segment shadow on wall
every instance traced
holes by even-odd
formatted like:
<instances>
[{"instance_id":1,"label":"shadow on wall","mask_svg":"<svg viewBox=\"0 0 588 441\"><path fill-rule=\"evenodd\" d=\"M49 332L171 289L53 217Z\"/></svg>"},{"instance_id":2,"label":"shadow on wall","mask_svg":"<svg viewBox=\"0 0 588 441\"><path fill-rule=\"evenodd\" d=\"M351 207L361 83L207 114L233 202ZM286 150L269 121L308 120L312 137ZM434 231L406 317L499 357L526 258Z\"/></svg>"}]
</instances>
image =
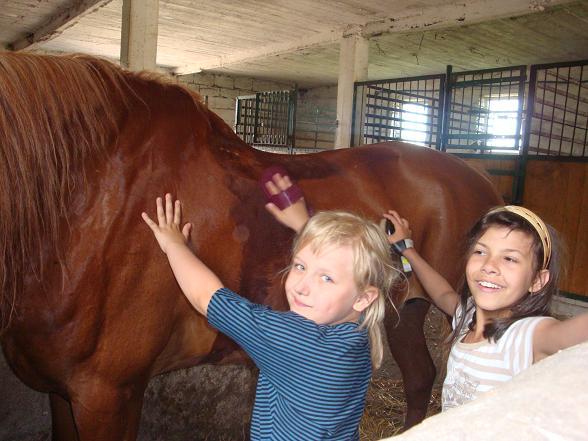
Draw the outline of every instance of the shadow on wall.
<instances>
[{"instance_id":1,"label":"shadow on wall","mask_svg":"<svg viewBox=\"0 0 588 441\"><path fill-rule=\"evenodd\" d=\"M146 392L138 441L183 441L187 440L228 441L239 441L248 439L250 414L253 403L257 374L254 368L239 366L222 366L204 365L165 374L152 379ZM48 396L32 390L21 383L12 372L1 354L0 359L0 432L0 441L50 441L51 422Z\"/></svg>"}]
</instances>

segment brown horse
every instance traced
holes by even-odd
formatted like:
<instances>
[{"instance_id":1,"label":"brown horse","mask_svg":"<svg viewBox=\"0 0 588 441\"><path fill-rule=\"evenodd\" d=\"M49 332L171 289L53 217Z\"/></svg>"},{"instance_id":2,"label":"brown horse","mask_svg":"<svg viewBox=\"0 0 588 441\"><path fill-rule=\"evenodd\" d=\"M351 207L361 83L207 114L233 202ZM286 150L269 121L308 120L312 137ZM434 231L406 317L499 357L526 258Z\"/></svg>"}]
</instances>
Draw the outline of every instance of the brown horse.
<instances>
[{"instance_id":1,"label":"brown horse","mask_svg":"<svg viewBox=\"0 0 588 441\"><path fill-rule=\"evenodd\" d=\"M314 209L349 209L377 220L387 208L395 208L412 221L415 243L425 257L454 283L458 276L461 237L477 217L489 207L501 203L489 181L459 160L439 152L398 143L301 156L282 156L255 151L244 143L188 89L147 76L126 72L105 61L84 57L58 57L0 53L0 234L2 345L7 361L18 377L31 388L50 394L54 440L135 440L145 387L153 375L206 361L235 360L235 347L216 332L190 306L179 289L163 255L140 218L141 211L152 209L154 197L165 191L173 192L186 205L185 219L193 223L192 247L229 287L253 300L284 308L278 271L287 264L292 233L271 219L256 181L267 166L281 163L299 183ZM428 306L412 308L410 302L402 313L413 318L394 330L392 317L387 323L391 348L403 371L409 403L408 424L423 418L435 373L424 343L422 322Z\"/></svg>"}]
</instances>

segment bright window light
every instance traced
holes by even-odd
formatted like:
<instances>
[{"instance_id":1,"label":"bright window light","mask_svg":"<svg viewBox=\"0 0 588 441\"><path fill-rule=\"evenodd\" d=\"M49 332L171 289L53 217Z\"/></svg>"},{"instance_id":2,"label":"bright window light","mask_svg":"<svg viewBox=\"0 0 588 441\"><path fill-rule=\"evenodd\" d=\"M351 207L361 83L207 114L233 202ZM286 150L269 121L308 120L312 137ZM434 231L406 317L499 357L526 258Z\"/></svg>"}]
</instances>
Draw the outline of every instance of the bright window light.
<instances>
[{"instance_id":1,"label":"bright window light","mask_svg":"<svg viewBox=\"0 0 588 441\"><path fill-rule=\"evenodd\" d=\"M488 107L489 113L488 117L487 134L499 136L504 136L504 138L496 138L487 140L487 146L492 147L497 147L497 149L492 149L491 153L519 153L514 149L515 145L515 141L517 118L519 103L518 99L494 99L490 98L488 102Z\"/></svg>"},{"instance_id":2,"label":"bright window light","mask_svg":"<svg viewBox=\"0 0 588 441\"><path fill-rule=\"evenodd\" d=\"M427 107L423 105L411 103L405 103L402 107L402 111L401 132L400 136L401 140L424 146L427 139L428 128L427 130L428 114Z\"/></svg>"}]
</instances>

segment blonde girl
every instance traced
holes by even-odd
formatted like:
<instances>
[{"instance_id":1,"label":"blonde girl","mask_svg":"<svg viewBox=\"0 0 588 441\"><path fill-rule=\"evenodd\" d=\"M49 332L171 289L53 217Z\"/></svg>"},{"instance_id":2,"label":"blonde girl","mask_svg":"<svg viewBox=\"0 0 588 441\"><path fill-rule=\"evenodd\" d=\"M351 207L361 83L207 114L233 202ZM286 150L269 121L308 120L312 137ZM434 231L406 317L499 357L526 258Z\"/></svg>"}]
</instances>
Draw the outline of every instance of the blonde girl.
<instances>
[{"instance_id":1,"label":"blonde girl","mask_svg":"<svg viewBox=\"0 0 588 441\"><path fill-rule=\"evenodd\" d=\"M350 213L340 212L320 212L301 228L294 244L292 261L285 282L285 293L291 311L278 312L262 305L252 303L225 287L217 277L187 246L191 228L190 223L181 227L181 205L167 193L164 204L161 198L156 199L157 222L152 221L146 213L141 214L168 259L172 270L183 292L197 311L206 316L210 324L233 339L247 352L260 370L251 425L251 440L359 440L358 428L373 367L381 362L382 347L378 326L384 315L384 300L398 273L393 266L386 237L376 225Z\"/></svg>"}]
</instances>

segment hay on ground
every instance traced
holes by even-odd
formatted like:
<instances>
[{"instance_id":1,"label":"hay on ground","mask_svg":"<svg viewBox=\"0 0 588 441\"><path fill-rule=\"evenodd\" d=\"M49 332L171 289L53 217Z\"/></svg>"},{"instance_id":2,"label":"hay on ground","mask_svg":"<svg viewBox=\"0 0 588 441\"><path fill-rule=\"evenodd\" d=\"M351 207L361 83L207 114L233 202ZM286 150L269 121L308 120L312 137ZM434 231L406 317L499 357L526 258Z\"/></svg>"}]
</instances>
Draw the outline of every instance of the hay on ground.
<instances>
[{"instance_id":1,"label":"hay on ground","mask_svg":"<svg viewBox=\"0 0 588 441\"><path fill-rule=\"evenodd\" d=\"M380 378L376 378L372 380L367 396L365 412L360 425L360 441L373 441L392 436L397 435L402 432L406 403L404 397L403 385L401 380ZM427 415L430 416L440 412L441 408L440 396L441 392L441 385L435 384Z\"/></svg>"}]
</instances>

